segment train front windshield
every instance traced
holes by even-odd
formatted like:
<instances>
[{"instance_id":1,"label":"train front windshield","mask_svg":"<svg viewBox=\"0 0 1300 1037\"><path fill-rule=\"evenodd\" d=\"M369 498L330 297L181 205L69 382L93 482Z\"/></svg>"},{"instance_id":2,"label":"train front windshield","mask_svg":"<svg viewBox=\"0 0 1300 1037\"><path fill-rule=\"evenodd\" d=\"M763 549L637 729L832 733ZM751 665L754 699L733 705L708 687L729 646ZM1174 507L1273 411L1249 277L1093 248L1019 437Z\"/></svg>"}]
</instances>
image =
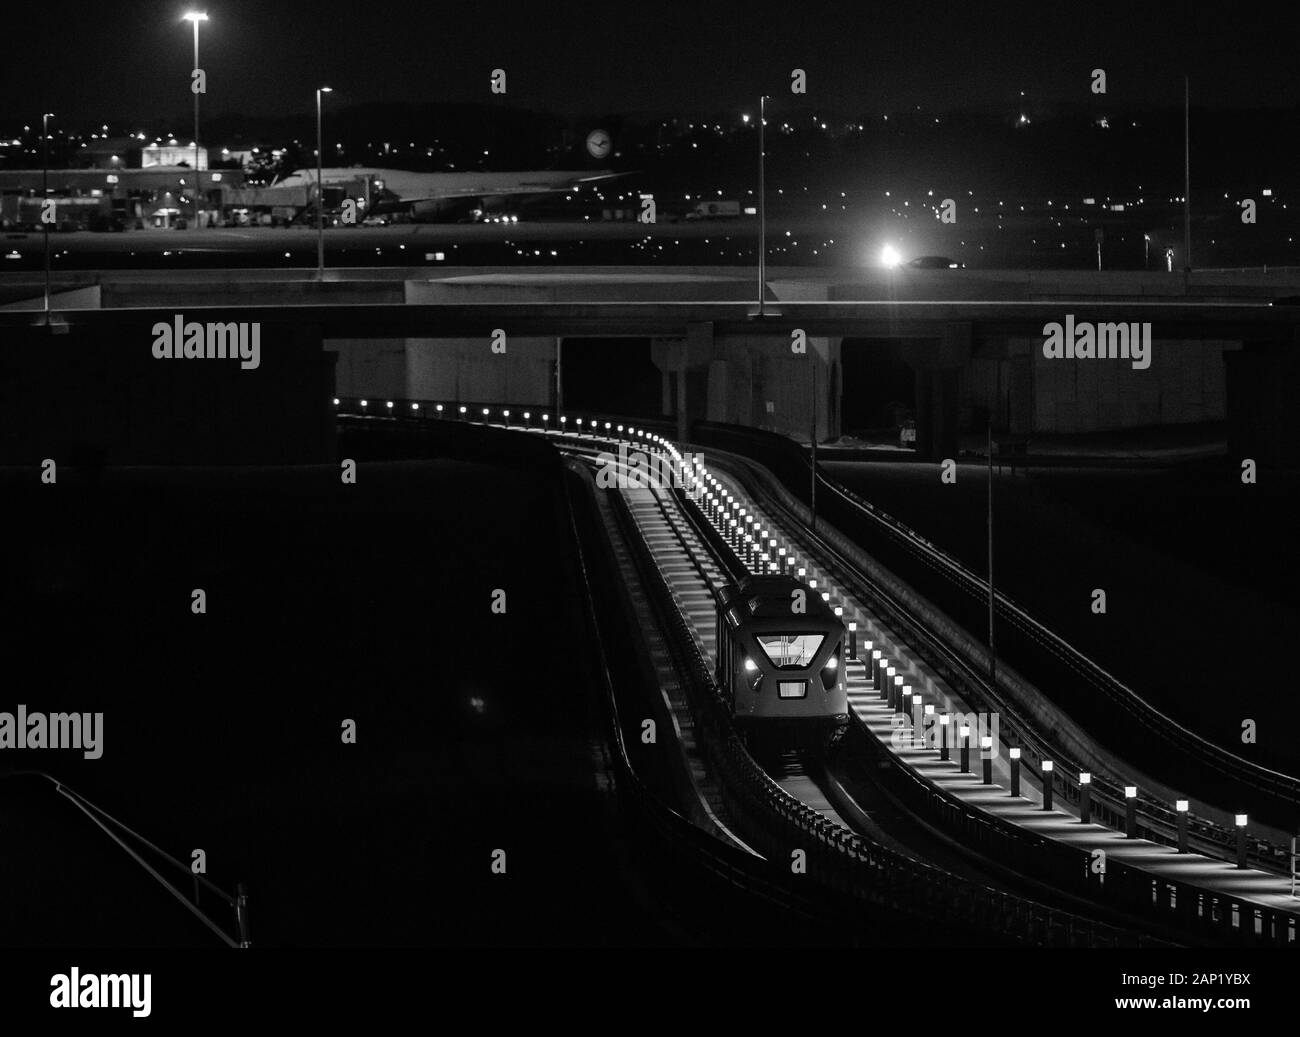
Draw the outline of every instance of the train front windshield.
<instances>
[{"instance_id":1,"label":"train front windshield","mask_svg":"<svg viewBox=\"0 0 1300 1037\"><path fill-rule=\"evenodd\" d=\"M825 638L824 634L809 633L805 634L756 634L758 642L767 656L774 666L785 669L804 669L808 667L819 650Z\"/></svg>"}]
</instances>

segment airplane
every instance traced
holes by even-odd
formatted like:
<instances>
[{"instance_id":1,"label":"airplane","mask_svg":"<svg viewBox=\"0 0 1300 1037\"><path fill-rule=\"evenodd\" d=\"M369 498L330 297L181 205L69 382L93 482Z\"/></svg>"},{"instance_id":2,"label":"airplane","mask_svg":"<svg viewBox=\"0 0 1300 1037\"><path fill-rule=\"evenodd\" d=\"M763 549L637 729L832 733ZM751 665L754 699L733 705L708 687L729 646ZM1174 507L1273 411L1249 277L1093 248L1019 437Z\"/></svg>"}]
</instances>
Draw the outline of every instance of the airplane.
<instances>
[{"instance_id":1,"label":"airplane","mask_svg":"<svg viewBox=\"0 0 1300 1037\"><path fill-rule=\"evenodd\" d=\"M376 215L388 212L407 211L416 219L450 218L475 210L501 209L510 199L525 199L539 195L574 190L584 184L615 178L624 174L605 171L446 172L426 173L368 167L326 167L321 172L324 187L356 185L364 181L368 203L367 214ZM274 182L274 187L305 187L314 191L317 175L316 169L298 169Z\"/></svg>"}]
</instances>

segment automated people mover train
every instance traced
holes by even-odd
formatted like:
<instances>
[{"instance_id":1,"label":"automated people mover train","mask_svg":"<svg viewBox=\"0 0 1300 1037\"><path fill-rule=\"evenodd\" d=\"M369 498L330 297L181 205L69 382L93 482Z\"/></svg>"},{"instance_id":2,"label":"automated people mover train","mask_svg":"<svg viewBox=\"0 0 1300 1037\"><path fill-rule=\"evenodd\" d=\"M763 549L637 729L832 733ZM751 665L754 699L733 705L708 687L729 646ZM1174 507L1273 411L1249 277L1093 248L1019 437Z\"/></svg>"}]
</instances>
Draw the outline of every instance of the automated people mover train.
<instances>
[{"instance_id":1,"label":"automated people mover train","mask_svg":"<svg viewBox=\"0 0 1300 1037\"><path fill-rule=\"evenodd\" d=\"M784 576L753 576L723 587L717 596L717 678L739 731L752 747L822 749L834 741L848 723L844 624L823 601L819 593L795 578Z\"/></svg>"}]
</instances>

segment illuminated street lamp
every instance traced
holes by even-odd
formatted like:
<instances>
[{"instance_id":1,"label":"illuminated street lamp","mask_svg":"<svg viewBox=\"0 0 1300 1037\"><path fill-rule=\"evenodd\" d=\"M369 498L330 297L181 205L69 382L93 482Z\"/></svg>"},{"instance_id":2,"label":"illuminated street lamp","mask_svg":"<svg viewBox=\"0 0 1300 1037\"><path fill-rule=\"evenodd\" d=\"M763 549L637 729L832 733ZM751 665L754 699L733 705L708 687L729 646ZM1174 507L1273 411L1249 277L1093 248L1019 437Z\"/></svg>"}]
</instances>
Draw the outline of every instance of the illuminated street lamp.
<instances>
[{"instance_id":1,"label":"illuminated street lamp","mask_svg":"<svg viewBox=\"0 0 1300 1037\"><path fill-rule=\"evenodd\" d=\"M323 279L324 259L323 226L323 205L324 199L323 166L322 119L322 94L332 92L332 87L324 86L316 89L317 139L318 174L317 181L317 207L318 255L318 279Z\"/></svg>"},{"instance_id":2,"label":"illuminated street lamp","mask_svg":"<svg viewBox=\"0 0 1300 1037\"><path fill-rule=\"evenodd\" d=\"M197 229L200 200L199 149L199 93L194 87L193 79L191 86L194 97L194 163L195 191L195 228ZM208 20L208 14L201 12L190 12L183 15L183 20L189 21L193 24L194 36L194 61L193 68L196 72L200 68L199 59L199 24Z\"/></svg>"}]
</instances>

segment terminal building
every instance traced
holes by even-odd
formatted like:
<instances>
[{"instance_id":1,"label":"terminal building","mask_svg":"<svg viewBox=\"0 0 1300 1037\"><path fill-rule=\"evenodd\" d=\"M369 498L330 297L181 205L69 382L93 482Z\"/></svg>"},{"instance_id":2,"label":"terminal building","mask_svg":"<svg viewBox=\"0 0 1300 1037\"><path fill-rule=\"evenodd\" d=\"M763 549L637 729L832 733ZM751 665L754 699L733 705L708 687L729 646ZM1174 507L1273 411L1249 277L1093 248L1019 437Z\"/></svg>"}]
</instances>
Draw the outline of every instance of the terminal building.
<instances>
[{"instance_id":1,"label":"terminal building","mask_svg":"<svg viewBox=\"0 0 1300 1037\"><path fill-rule=\"evenodd\" d=\"M137 137L104 137L86 141L69 153L66 168L43 170L38 168L0 169L0 230L40 230L43 194L55 201L54 227L61 230L163 230L248 223L288 223L307 207L306 189L253 187L247 184L244 168L256 152L223 150L210 162L209 149L172 138L145 143Z\"/></svg>"},{"instance_id":2,"label":"terminal building","mask_svg":"<svg viewBox=\"0 0 1300 1037\"><path fill-rule=\"evenodd\" d=\"M250 188L241 169L204 171L200 162L198 205L195 199L195 175L192 167L155 165L144 168L29 170L0 170L0 228L7 230L40 230L43 186L48 184L48 197L55 201L55 228L62 230L168 230L197 225L203 227L250 221L288 223L307 206L307 188Z\"/></svg>"}]
</instances>

